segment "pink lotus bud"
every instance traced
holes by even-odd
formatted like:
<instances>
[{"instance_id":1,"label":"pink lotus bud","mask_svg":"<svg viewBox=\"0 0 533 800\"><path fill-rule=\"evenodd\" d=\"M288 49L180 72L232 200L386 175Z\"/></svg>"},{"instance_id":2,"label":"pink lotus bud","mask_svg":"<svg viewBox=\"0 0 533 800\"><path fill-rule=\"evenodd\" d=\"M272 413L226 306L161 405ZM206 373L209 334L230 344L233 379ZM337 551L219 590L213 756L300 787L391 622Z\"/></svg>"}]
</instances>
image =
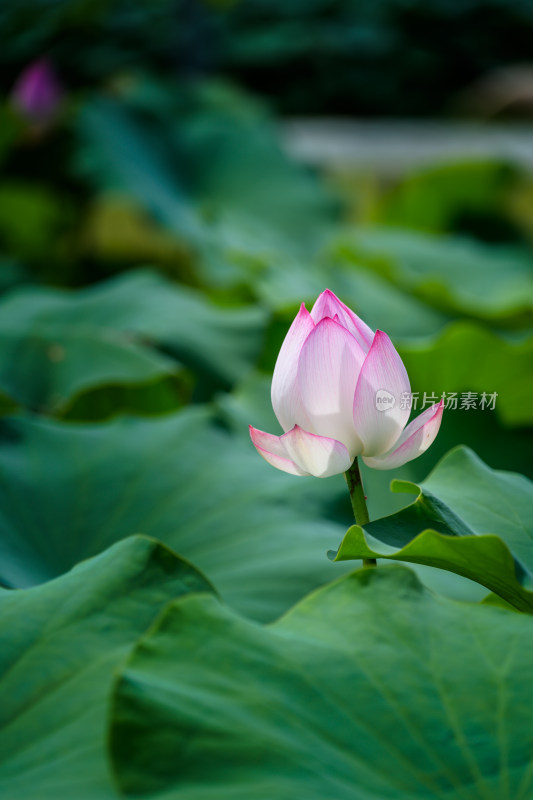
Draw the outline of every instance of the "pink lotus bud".
<instances>
[{"instance_id":1,"label":"pink lotus bud","mask_svg":"<svg viewBox=\"0 0 533 800\"><path fill-rule=\"evenodd\" d=\"M12 102L21 115L30 122L41 124L49 122L55 115L62 100L63 92L52 65L44 58L29 65L21 74L14 85L11 96Z\"/></svg>"},{"instance_id":2,"label":"pink lotus bud","mask_svg":"<svg viewBox=\"0 0 533 800\"><path fill-rule=\"evenodd\" d=\"M382 330L374 332L330 291L326 290L320 295L309 314L303 303L282 345L274 370L271 394L274 411L285 433L279 437L250 427L251 438L258 452L272 465L290 474L326 477L347 471L358 455L368 466L378 469L388 469L400 466L422 454L433 442L439 430L443 409L443 401L427 409L406 427L410 410L400 399L410 394L410 385L406 370L388 336Z\"/></svg>"}]
</instances>

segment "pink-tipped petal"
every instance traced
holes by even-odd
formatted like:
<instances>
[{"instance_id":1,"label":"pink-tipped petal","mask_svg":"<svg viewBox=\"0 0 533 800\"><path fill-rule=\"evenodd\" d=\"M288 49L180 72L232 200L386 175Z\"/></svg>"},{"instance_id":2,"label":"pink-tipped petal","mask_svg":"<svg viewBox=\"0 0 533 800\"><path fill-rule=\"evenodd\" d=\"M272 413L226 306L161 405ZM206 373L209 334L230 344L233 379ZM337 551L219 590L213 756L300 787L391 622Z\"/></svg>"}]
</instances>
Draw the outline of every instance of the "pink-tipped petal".
<instances>
[{"instance_id":1,"label":"pink-tipped petal","mask_svg":"<svg viewBox=\"0 0 533 800\"><path fill-rule=\"evenodd\" d=\"M286 458L290 458L285 448L280 436L273 435L254 428L253 426L249 425L250 435L254 446L279 457Z\"/></svg>"},{"instance_id":2,"label":"pink-tipped petal","mask_svg":"<svg viewBox=\"0 0 533 800\"><path fill-rule=\"evenodd\" d=\"M353 399L358 376L365 358L364 352L353 336L342 326L330 318L323 318L309 335L302 348L298 364L297 383L307 422L303 427L313 433L342 442L353 459L362 449L361 442L356 432L353 421Z\"/></svg>"},{"instance_id":3,"label":"pink-tipped petal","mask_svg":"<svg viewBox=\"0 0 533 800\"><path fill-rule=\"evenodd\" d=\"M334 319L338 317L339 323L353 335L366 354L369 351L374 337L374 332L347 306L339 300L335 294L327 288L317 299L310 313L315 324L317 324L323 319L327 317Z\"/></svg>"},{"instance_id":4,"label":"pink-tipped petal","mask_svg":"<svg viewBox=\"0 0 533 800\"><path fill-rule=\"evenodd\" d=\"M259 454L270 464L280 470L298 476L308 476L311 474L303 470L291 460L282 442L280 437L275 436L256 429L249 425L251 439Z\"/></svg>"},{"instance_id":5,"label":"pink-tipped petal","mask_svg":"<svg viewBox=\"0 0 533 800\"><path fill-rule=\"evenodd\" d=\"M408 403L401 403L402 394L411 392L408 376L402 361L387 334L378 330L360 372L354 397L353 413L355 427L363 445L362 455L374 457L384 454L397 442L409 416Z\"/></svg>"},{"instance_id":6,"label":"pink-tipped petal","mask_svg":"<svg viewBox=\"0 0 533 800\"><path fill-rule=\"evenodd\" d=\"M407 426L395 446L389 453L375 458L369 457L363 457L363 461L371 468L383 470L396 468L416 458L428 449L435 439L440 427L445 402L441 399L440 403L434 405L424 411Z\"/></svg>"},{"instance_id":7,"label":"pink-tipped petal","mask_svg":"<svg viewBox=\"0 0 533 800\"><path fill-rule=\"evenodd\" d=\"M283 435L281 439L286 450L293 462L306 472L316 477L327 477L346 472L353 460L350 456L345 446L340 442L333 439L307 432L296 425L291 431Z\"/></svg>"},{"instance_id":8,"label":"pink-tipped petal","mask_svg":"<svg viewBox=\"0 0 533 800\"><path fill-rule=\"evenodd\" d=\"M298 361L303 344L315 326L312 318L302 302L301 307L286 336L279 353L274 370L271 389L271 395L272 405L277 418L284 431L289 431L297 423L302 424L306 423L305 417L302 413L301 404L297 384L297 373Z\"/></svg>"}]
</instances>

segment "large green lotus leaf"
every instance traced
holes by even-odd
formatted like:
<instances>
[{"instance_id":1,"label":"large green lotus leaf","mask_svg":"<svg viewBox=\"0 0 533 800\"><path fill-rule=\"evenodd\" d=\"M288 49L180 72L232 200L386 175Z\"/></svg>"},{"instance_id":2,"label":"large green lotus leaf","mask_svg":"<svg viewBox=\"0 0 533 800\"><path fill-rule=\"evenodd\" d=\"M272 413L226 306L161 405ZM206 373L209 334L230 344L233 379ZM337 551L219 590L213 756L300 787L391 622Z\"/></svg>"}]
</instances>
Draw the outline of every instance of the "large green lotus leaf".
<instances>
[{"instance_id":1,"label":"large green lotus leaf","mask_svg":"<svg viewBox=\"0 0 533 800\"><path fill-rule=\"evenodd\" d=\"M360 570L310 595L272 626L262 627L240 618L209 597L194 596L172 603L134 652L123 669L112 703L111 749L120 786L127 795L171 800L287 800L291 798L350 800L516 800L533 796L531 712L533 659L532 618L500 609L455 602L426 591L411 571L397 565Z\"/></svg>"},{"instance_id":2,"label":"large green lotus leaf","mask_svg":"<svg viewBox=\"0 0 533 800\"><path fill-rule=\"evenodd\" d=\"M444 327L450 320L450 316L432 307L412 294L409 290L394 285L375 272L351 264L339 266L333 273L334 291L374 329L385 330L394 341L407 341L414 338L433 335ZM329 284L326 277L323 285Z\"/></svg>"},{"instance_id":3,"label":"large green lotus leaf","mask_svg":"<svg viewBox=\"0 0 533 800\"><path fill-rule=\"evenodd\" d=\"M469 449L460 446L445 456L425 481L418 485L405 481L393 481L392 490L400 492L418 493L415 502L394 514L374 521L363 527L354 526L348 530L336 555L337 560L381 557L447 569L482 584L517 608L533 614L533 525L531 517L533 498L533 483L523 476L490 469Z\"/></svg>"},{"instance_id":4,"label":"large green lotus leaf","mask_svg":"<svg viewBox=\"0 0 533 800\"><path fill-rule=\"evenodd\" d=\"M120 414L157 415L174 412L191 401L193 391L194 377L187 371L177 371L165 378L159 378L144 384L133 384L107 385L86 390L76 396L58 415L63 419L82 421L101 421Z\"/></svg>"},{"instance_id":5,"label":"large green lotus leaf","mask_svg":"<svg viewBox=\"0 0 533 800\"><path fill-rule=\"evenodd\" d=\"M458 321L451 324L442 332L431 338L414 341L398 342L398 349L408 372L413 390L419 391L421 400L424 392L440 395L444 392L456 392L461 406L461 392L475 392L479 401L482 393L491 394L497 392L495 411L507 425L527 425L533 421L533 405L530 400L533 393L533 338L531 334L513 338L500 336L471 321Z\"/></svg>"},{"instance_id":6,"label":"large green lotus leaf","mask_svg":"<svg viewBox=\"0 0 533 800\"><path fill-rule=\"evenodd\" d=\"M139 636L147 630L163 606L172 599L189 591L210 591L210 585L196 570L159 543L144 537L133 537L116 545L56 580L28 590L1 591L0 596L0 613L2 620L0 639L0 795L11 800L55 800L59 798L82 800L107 800L116 797L106 757L106 727L109 696L116 669L124 660Z\"/></svg>"},{"instance_id":7,"label":"large green lotus leaf","mask_svg":"<svg viewBox=\"0 0 533 800\"><path fill-rule=\"evenodd\" d=\"M226 218L218 227L218 251L223 250L224 258L219 255L219 269L224 270L229 262L240 272L240 278L261 301L265 305L274 312L277 321L282 320L285 327L284 332L280 328L278 345L269 353L272 368L284 334L303 301L309 310L319 294L327 287L331 289L372 327L386 330L391 337L406 339L432 335L451 320L451 316L436 309L367 268L344 259L334 237L324 237L320 247L302 257L302 250L294 247L294 241L283 237L278 230L241 220L231 221Z\"/></svg>"},{"instance_id":8,"label":"large green lotus leaf","mask_svg":"<svg viewBox=\"0 0 533 800\"><path fill-rule=\"evenodd\" d=\"M144 206L157 218L187 242L197 244L205 233L204 225L194 207L177 165L172 160L172 154L163 129L158 133L136 121L126 108L110 98L101 97L82 105L78 118L78 130L81 138L75 156L75 168L102 188L124 191L143 202Z\"/></svg>"},{"instance_id":9,"label":"large green lotus leaf","mask_svg":"<svg viewBox=\"0 0 533 800\"><path fill-rule=\"evenodd\" d=\"M58 304L49 303L48 290L44 290L38 313L27 315L22 302L8 302L14 311L20 310L20 322L17 327L13 326L8 313L6 321L0 322L0 387L22 406L42 413L61 414L78 395L86 391L103 389L108 386L125 386L149 384L179 374L180 366L171 358L147 346L124 332L85 323L82 316L78 323L62 322ZM34 299L25 292L23 300Z\"/></svg>"},{"instance_id":10,"label":"large green lotus leaf","mask_svg":"<svg viewBox=\"0 0 533 800\"><path fill-rule=\"evenodd\" d=\"M531 321L533 306L533 259L527 250L506 246L489 245L465 238L447 236L439 237L392 229L360 229L339 234L337 247L349 260L364 263L383 274L393 282L439 308L485 319L505 320L514 317Z\"/></svg>"},{"instance_id":11,"label":"large green lotus leaf","mask_svg":"<svg viewBox=\"0 0 533 800\"><path fill-rule=\"evenodd\" d=\"M78 165L99 187L120 189L135 197L172 231L202 250L209 239L217 239L212 223L226 214L243 221L257 220L286 233L304 247L336 214L336 205L326 186L309 171L288 159L277 142L277 129L268 115L233 89L212 83L198 83L185 89L177 84L166 87L160 83L150 98L147 91L150 81L145 78L136 81L120 104L108 97L94 96L81 109L78 128L81 141L77 157Z\"/></svg>"},{"instance_id":12,"label":"large green lotus leaf","mask_svg":"<svg viewBox=\"0 0 533 800\"><path fill-rule=\"evenodd\" d=\"M223 216L228 212L235 221L260 220L280 234L284 233L303 250L336 218L337 204L326 183L309 170L287 157L277 141L279 132L273 119L264 114L241 116L228 112L217 99L207 97L214 94L211 87L204 87L202 103L184 119L175 118L174 135L187 159L187 166L191 179L191 189L211 218Z\"/></svg>"},{"instance_id":13,"label":"large green lotus leaf","mask_svg":"<svg viewBox=\"0 0 533 800\"><path fill-rule=\"evenodd\" d=\"M334 578L339 565L331 565L325 553L341 539L345 527L328 520L315 489L316 481L294 478L271 468L257 454L250 442L233 436L213 424L208 409L194 406L172 415L150 419L121 417L102 424L74 424L43 419L5 418L0 423L0 582L9 586L28 586L60 575L82 559L97 554L115 541L139 532L158 538L203 569L228 602L254 617L271 620L312 588Z\"/></svg>"},{"instance_id":14,"label":"large green lotus leaf","mask_svg":"<svg viewBox=\"0 0 533 800\"><path fill-rule=\"evenodd\" d=\"M265 319L265 313L256 308L222 308L211 303L194 290L176 286L150 270L141 270L120 276L95 286L75 291L29 288L13 292L0 302L0 337L2 353L0 360L0 388L23 405L54 412L64 409L81 392L110 384L121 385L141 384L174 374L179 368L176 358L196 373L226 387L246 373L261 349ZM157 346L165 349L173 358L158 351Z\"/></svg>"},{"instance_id":15,"label":"large green lotus leaf","mask_svg":"<svg viewBox=\"0 0 533 800\"><path fill-rule=\"evenodd\" d=\"M289 283L297 283L293 271L304 272L325 232L338 217L338 204L326 185L305 168L290 161L277 143L277 130L270 116L254 102L224 84L199 82L185 86L157 84L144 76L123 87L120 105L109 98L93 97L81 109L78 126L79 138L75 167L101 190L118 190L137 201L180 240L183 252L179 267L210 286L257 294L257 273L270 272L270 265L276 262Z\"/></svg>"}]
</instances>

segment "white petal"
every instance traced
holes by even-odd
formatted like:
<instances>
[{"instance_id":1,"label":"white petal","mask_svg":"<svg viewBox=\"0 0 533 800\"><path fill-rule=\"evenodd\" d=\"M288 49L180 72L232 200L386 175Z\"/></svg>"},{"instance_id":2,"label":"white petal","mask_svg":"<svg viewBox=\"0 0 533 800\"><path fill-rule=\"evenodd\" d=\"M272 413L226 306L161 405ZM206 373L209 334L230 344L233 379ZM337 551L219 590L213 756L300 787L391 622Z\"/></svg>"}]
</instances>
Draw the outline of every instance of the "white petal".
<instances>
[{"instance_id":1,"label":"white petal","mask_svg":"<svg viewBox=\"0 0 533 800\"><path fill-rule=\"evenodd\" d=\"M351 465L353 461L344 445L340 442L333 439L309 433L296 425L292 430L281 437L284 446L292 461L302 469L316 477L327 477L345 472Z\"/></svg>"},{"instance_id":2,"label":"white petal","mask_svg":"<svg viewBox=\"0 0 533 800\"><path fill-rule=\"evenodd\" d=\"M375 458L369 457L363 457L363 461L371 468L383 470L396 468L416 458L428 449L435 439L440 427L445 402L441 399L440 403L434 405L424 411L406 427L395 446L389 453Z\"/></svg>"},{"instance_id":3,"label":"white petal","mask_svg":"<svg viewBox=\"0 0 533 800\"><path fill-rule=\"evenodd\" d=\"M297 384L307 422L303 427L310 432L336 440L345 446L353 459L361 450L361 442L356 433L353 421L353 399L358 376L365 357L364 352L353 336L338 323L329 318L323 318L309 335L302 348L299 360Z\"/></svg>"},{"instance_id":4,"label":"white petal","mask_svg":"<svg viewBox=\"0 0 533 800\"><path fill-rule=\"evenodd\" d=\"M333 319L337 316L340 324L350 332L355 338L366 354L370 348L374 337L374 332L347 306L339 300L335 294L327 288L317 299L310 313L315 324L317 324L324 318L328 317Z\"/></svg>"},{"instance_id":5,"label":"white petal","mask_svg":"<svg viewBox=\"0 0 533 800\"><path fill-rule=\"evenodd\" d=\"M277 418L284 431L289 431L297 422L301 424L307 422L302 414L299 395L296 384L297 378L298 361L303 344L315 326L311 316L303 303L286 336L279 353L274 370L271 389L271 395L272 405Z\"/></svg>"},{"instance_id":6,"label":"white petal","mask_svg":"<svg viewBox=\"0 0 533 800\"><path fill-rule=\"evenodd\" d=\"M258 452L268 463L280 470L298 476L308 476L311 474L303 470L291 460L282 442L280 437L266 433L249 426L250 434L252 441Z\"/></svg>"},{"instance_id":7,"label":"white petal","mask_svg":"<svg viewBox=\"0 0 533 800\"><path fill-rule=\"evenodd\" d=\"M363 443L363 456L378 456L388 451L398 439L406 423L410 413L408 407L402 408L401 398L402 394L411 392L408 376L400 357L386 334L378 330L375 335L372 345L361 369L355 393L353 411L355 427L359 436Z\"/></svg>"}]
</instances>

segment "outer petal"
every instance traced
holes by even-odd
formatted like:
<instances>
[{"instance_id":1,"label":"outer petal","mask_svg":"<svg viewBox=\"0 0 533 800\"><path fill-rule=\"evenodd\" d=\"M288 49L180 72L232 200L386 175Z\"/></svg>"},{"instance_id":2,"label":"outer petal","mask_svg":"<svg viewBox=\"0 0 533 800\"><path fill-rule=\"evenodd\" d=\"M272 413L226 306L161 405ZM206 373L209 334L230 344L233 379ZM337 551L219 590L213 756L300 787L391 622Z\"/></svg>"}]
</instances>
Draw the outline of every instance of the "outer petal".
<instances>
[{"instance_id":1,"label":"outer petal","mask_svg":"<svg viewBox=\"0 0 533 800\"><path fill-rule=\"evenodd\" d=\"M249 428L252 441L260 455L270 464L280 470L298 476L308 476L311 474L303 470L290 459L281 439L283 437L278 437L253 428L250 424Z\"/></svg>"},{"instance_id":2,"label":"outer petal","mask_svg":"<svg viewBox=\"0 0 533 800\"><path fill-rule=\"evenodd\" d=\"M340 442L333 439L309 433L296 425L292 430L281 437L284 447L294 463L307 472L316 477L327 477L345 472L350 466L353 460L350 456L345 446Z\"/></svg>"},{"instance_id":3,"label":"outer petal","mask_svg":"<svg viewBox=\"0 0 533 800\"><path fill-rule=\"evenodd\" d=\"M362 455L367 456L376 456L386 453L398 439L409 417L409 408L402 408L401 397L403 393L410 393L410 385L407 373L400 357L386 334L377 330L372 345L360 372L355 392L353 410L355 427L363 445ZM379 402L380 397L389 403Z\"/></svg>"},{"instance_id":4,"label":"outer petal","mask_svg":"<svg viewBox=\"0 0 533 800\"><path fill-rule=\"evenodd\" d=\"M309 335L302 348L298 366L298 383L302 405L307 418L306 429L313 433L342 442L353 459L361 450L361 442L356 432L353 421L353 399L358 376L365 358L364 352L353 336L337 322L329 318L323 318Z\"/></svg>"},{"instance_id":5,"label":"outer petal","mask_svg":"<svg viewBox=\"0 0 533 800\"><path fill-rule=\"evenodd\" d=\"M374 337L374 332L347 306L339 300L335 294L327 288L317 299L311 311L311 317L316 325L324 318L328 317L333 319L337 316L341 325L345 328L352 334L363 349L366 354L369 351Z\"/></svg>"},{"instance_id":6,"label":"outer petal","mask_svg":"<svg viewBox=\"0 0 533 800\"><path fill-rule=\"evenodd\" d=\"M416 458L428 449L435 439L440 427L445 402L441 399L440 403L434 405L424 411L407 426L393 449L387 454L374 458L363 457L363 461L371 468L383 470L396 468Z\"/></svg>"},{"instance_id":7,"label":"outer petal","mask_svg":"<svg viewBox=\"0 0 533 800\"><path fill-rule=\"evenodd\" d=\"M271 395L272 405L277 418L284 431L290 430L297 422L305 425L306 420L302 413L299 394L297 386L297 375L298 361L303 344L316 325L303 303L286 336L279 353L274 370L271 389Z\"/></svg>"}]
</instances>

